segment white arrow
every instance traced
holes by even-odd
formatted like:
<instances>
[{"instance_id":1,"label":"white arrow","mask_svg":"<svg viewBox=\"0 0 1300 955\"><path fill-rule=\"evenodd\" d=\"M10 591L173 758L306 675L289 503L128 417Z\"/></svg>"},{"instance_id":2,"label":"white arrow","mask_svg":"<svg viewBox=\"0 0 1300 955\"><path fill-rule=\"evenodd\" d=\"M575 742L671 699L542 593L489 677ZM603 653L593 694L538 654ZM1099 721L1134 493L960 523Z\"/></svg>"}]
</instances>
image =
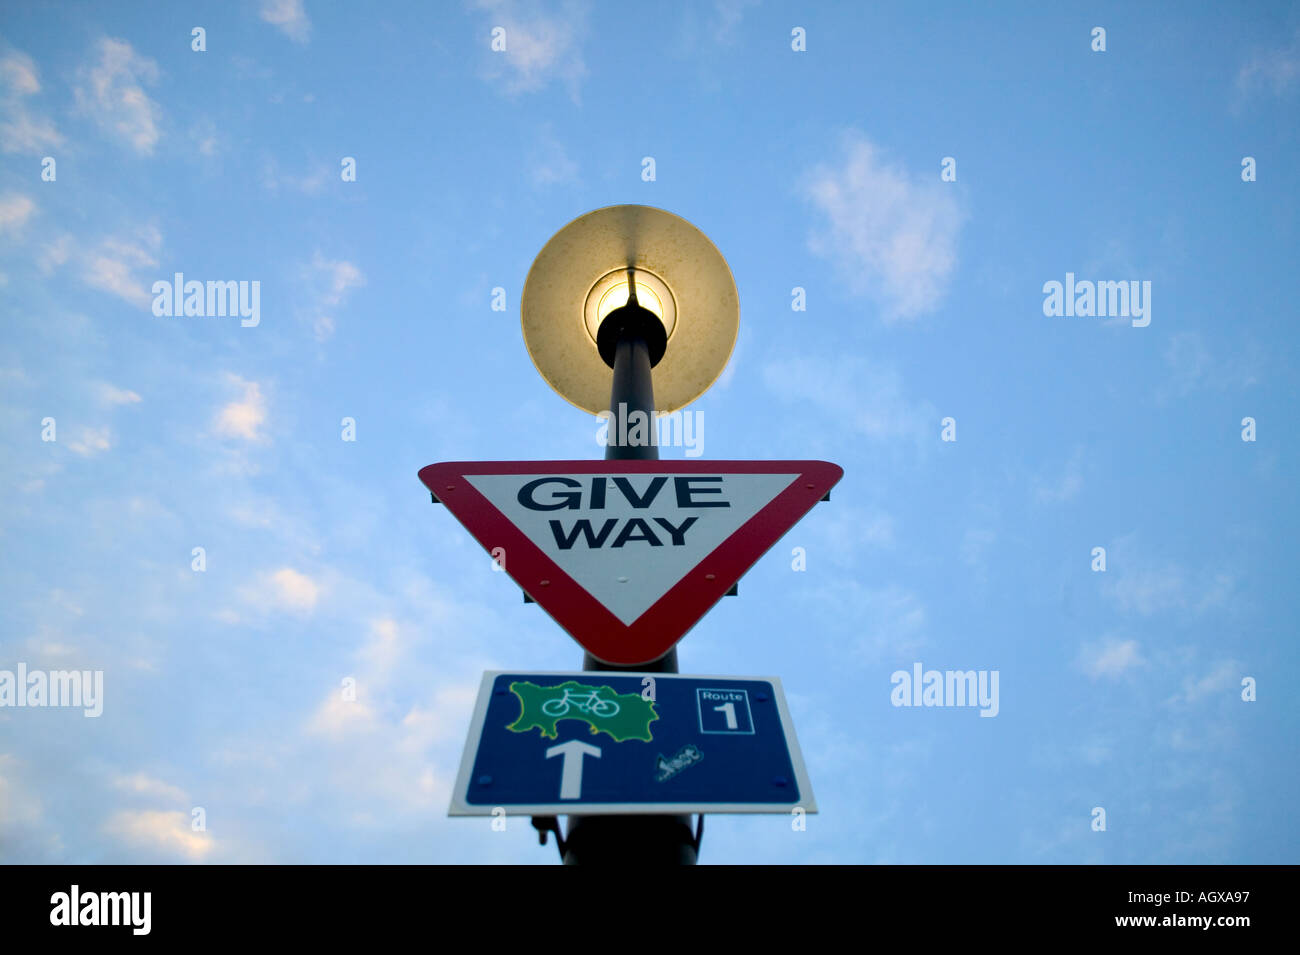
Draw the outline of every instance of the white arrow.
<instances>
[{"instance_id":1,"label":"white arrow","mask_svg":"<svg viewBox=\"0 0 1300 955\"><path fill-rule=\"evenodd\" d=\"M548 759L556 755L563 755L560 794L560 799L576 799L580 798L584 755L589 755L597 758L601 758L601 750L597 747L575 739L549 748L545 753Z\"/></svg>"}]
</instances>

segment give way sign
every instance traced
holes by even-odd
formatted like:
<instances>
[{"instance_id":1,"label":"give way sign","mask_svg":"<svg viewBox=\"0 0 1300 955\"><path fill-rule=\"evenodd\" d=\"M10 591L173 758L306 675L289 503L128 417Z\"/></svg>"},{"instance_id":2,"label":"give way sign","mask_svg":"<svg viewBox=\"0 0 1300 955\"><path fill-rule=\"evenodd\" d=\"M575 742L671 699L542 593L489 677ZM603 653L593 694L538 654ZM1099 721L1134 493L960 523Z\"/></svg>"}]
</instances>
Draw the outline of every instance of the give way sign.
<instances>
[{"instance_id":1,"label":"give way sign","mask_svg":"<svg viewBox=\"0 0 1300 955\"><path fill-rule=\"evenodd\" d=\"M775 542L832 489L844 472L838 465L822 461L613 461L453 462L429 465L419 472L420 479L527 594L596 658L611 665L635 666L651 662L666 654Z\"/></svg>"}]
</instances>

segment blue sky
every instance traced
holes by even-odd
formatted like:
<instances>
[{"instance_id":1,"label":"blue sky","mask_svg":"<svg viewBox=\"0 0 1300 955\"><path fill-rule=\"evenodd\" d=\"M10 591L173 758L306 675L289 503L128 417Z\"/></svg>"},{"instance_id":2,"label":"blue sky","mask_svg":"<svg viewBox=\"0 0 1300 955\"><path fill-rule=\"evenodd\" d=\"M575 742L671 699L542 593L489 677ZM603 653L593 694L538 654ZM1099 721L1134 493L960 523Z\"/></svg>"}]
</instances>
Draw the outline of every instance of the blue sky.
<instances>
[{"instance_id":1,"label":"blue sky","mask_svg":"<svg viewBox=\"0 0 1300 955\"><path fill-rule=\"evenodd\" d=\"M801 832L780 816L711 818L702 862L1260 863L1297 861L1295 493L1297 169L1300 11L1294 4L930 5L682 3L619 14L615 4L237 2L7 5L0 17L0 601L0 668L103 670L103 716L56 708L0 709L0 860L16 862L553 862L523 818L501 831L444 815L481 671L578 669L582 650L519 592L415 479L436 460L599 458L595 422L551 392L532 367L519 334L519 296L530 262L552 234L581 213L618 202L660 206L695 223L728 259L739 290L742 326L727 372L699 402L706 458L827 458L846 478L678 646L684 672L781 676L821 810ZM890 705L892 672L928 668L999 671L1000 711ZM173 276L260 283L260 321L153 315L151 286ZM1044 285L1076 279L1151 282L1150 321L1044 315ZM357 680L358 701L340 701L343 678ZM507 51L491 51L493 27L506 28Z\"/></svg>"}]
</instances>

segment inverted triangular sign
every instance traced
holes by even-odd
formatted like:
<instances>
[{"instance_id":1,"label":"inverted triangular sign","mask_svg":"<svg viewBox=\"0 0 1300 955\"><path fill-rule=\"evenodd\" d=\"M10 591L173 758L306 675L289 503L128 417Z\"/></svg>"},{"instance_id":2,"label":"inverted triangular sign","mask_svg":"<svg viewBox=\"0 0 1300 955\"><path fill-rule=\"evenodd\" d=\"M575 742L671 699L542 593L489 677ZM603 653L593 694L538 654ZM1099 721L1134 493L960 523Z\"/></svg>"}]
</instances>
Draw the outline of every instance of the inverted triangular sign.
<instances>
[{"instance_id":1,"label":"inverted triangular sign","mask_svg":"<svg viewBox=\"0 0 1300 955\"><path fill-rule=\"evenodd\" d=\"M842 475L841 467L824 461L633 461L452 462L430 465L419 472L420 479L523 589L594 657L608 664L636 667L664 656L752 565L833 487Z\"/></svg>"}]
</instances>

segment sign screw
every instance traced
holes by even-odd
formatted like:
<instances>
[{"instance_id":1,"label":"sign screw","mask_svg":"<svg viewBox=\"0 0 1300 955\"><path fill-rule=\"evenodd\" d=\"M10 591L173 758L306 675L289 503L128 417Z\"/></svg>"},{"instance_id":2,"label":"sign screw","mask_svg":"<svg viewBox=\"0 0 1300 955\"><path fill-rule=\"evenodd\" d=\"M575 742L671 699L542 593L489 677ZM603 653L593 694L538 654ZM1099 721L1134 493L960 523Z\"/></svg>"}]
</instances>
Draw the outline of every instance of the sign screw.
<instances>
[{"instance_id":1,"label":"sign screw","mask_svg":"<svg viewBox=\"0 0 1300 955\"><path fill-rule=\"evenodd\" d=\"M478 778L477 782L479 786L491 786L493 779L491 775L482 775Z\"/></svg>"},{"instance_id":2,"label":"sign screw","mask_svg":"<svg viewBox=\"0 0 1300 955\"><path fill-rule=\"evenodd\" d=\"M780 787L785 787L789 784L789 780L783 776L775 776L772 781L773 785Z\"/></svg>"}]
</instances>

